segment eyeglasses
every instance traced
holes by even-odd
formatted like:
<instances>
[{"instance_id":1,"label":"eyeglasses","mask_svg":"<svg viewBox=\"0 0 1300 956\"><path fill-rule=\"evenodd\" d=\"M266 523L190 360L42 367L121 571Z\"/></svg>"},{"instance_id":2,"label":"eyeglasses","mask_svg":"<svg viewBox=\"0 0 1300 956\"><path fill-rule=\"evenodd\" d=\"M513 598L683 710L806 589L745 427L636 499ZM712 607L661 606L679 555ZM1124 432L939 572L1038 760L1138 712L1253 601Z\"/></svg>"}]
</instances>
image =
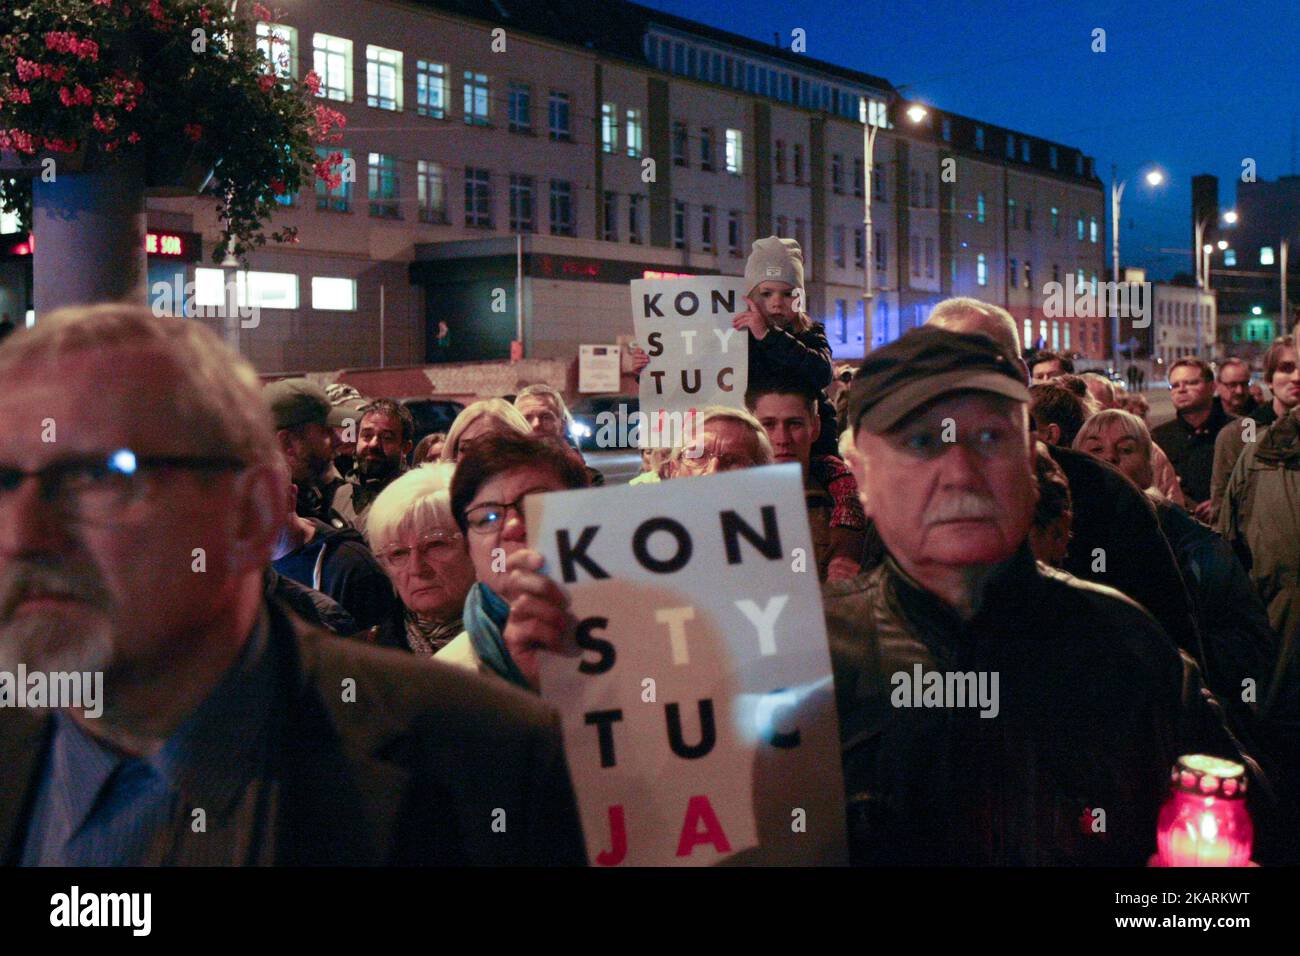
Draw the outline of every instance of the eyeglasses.
<instances>
[{"instance_id":1,"label":"eyeglasses","mask_svg":"<svg viewBox=\"0 0 1300 956\"><path fill-rule=\"evenodd\" d=\"M504 503L496 502L485 502L466 511L466 523L470 531L483 535L495 532L504 522L509 511L513 508L522 520L526 518L523 503L528 496L553 490L546 488L531 488L513 501Z\"/></svg>"},{"instance_id":2,"label":"eyeglasses","mask_svg":"<svg viewBox=\"0 0 1300 956\"><path fill-rule=\"evenodd\" d=\"M111 453L64 458L34 472L0 464L0 504L14 493L28 476L36 479L43 499L65 516L82 523L129 523L142 515L141 507L148 504L146 493L149 473L171 469L206 471L239 471L247 467L247 462L230 456L138 456L129 449L119 449Z\"/></svg>"},{"instance_id":3,"label":"eyeglasses","mask_svg":"<svg viewBox=\"0 0 1300 956\"><path fill-rule=\"evenodd\" d=\"M458 532L451 533L436 531L421 536L414 547L398 544L391 545L378 553L379 559L392 570L402 571L410 568L412 556L418 553L421 560L440 562L448 561L463 553L455 544L464 537Z\"/></svg>"},{"instance_id":4,"label":"eyeglasses","mask_svg":"<svg viewBox=\"0 0 1300 956\"><path fill-rule=\"evenodd\" d=\"M692 472L701 472L706 471L711 463L716 463L715 471L724 472L752 467L753 460L744 456L728 453L720 454L712 452L703 452L697 455L683 453L679 460L681 470Z\"/></svg>"}]
</instances>

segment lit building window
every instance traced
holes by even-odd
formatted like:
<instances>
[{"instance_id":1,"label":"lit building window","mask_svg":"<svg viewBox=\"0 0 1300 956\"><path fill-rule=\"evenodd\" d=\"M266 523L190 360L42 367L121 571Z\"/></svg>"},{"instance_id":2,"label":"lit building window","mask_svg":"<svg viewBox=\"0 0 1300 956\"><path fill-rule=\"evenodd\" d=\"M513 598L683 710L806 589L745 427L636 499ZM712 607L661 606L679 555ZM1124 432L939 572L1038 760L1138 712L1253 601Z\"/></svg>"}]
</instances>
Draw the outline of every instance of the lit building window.
<instances>
[{"instance_id":1,"label":"lit building window","mask_svg":"<svg viewBox=\"0 0 1300 956\"><path fill-rule=\"evenodd\" d=\"M352 101L352 55L353 45L351 40L318 33L313 36L313 69L322 81L317 95L323 98L348 102Z\"/></svg>"},{"instance_id":2,"label":"lit building window","mask_svg":"<svg viewBox=\"0 0 1300 956\"><path fill-rule=\"evenodd\" d=\"M977 283L980 286L987 286L988 282L988 272L986 255L981 253L977 255L976 271Z\"/></svg>"},{"instance_id":3,"label":"lit building window","mask_svg":"<svg viewBox=\"0 0 1300 956\"><path fill-rule=\"evenodd\" d=\"M616 104L612 103L602 103L601 126L602 152L613 153L618 150L618 112Z\"/></svg>"},{"instance_id":4,"label":"lit building window","mask_svg":"<svg viewBox=\"0 0 1300 956\"><path fill-rule=\"evenodd\" d=\"M312 276L311 283L312 308L317 310L334 311L356 311L356 280L347 278Z\"/></svg>"},{"instance_id":5,"label":"lit building window","mask_svg":"<svg viewBox=\"0 0 1300 956\"><path fill-rule=\"evenodd\" d=\"M257 47L267 61L267 69L281 77L297 77L297 30L290 26L259 21L256 29Z\"/></svg>"},{"instance_id":6,"label":"lit building window","mask_svg":"<svg viewBox=\"0 0 1300 956\"><path fill-rule=\"evenodd\" d=\"M643 148L641 111L637 109L627 109L626 114L626 155L633 158L640 158Z\"/></svg>"},{"instance_id":7,"label":"lit building window","mask_svg":"<svg viewBox=\"0 0 1300 956\"><path fill-rule=\"evenodd\" d=\"M469 71L463 71L464 89L463 99L464 113L464 120L467 125L485 126L489 124L490 104L489 80L486 74Z\"/></svg>"},{"instance_id":8,"label":"lit building window","mask_svg":"<svg viewBox=\"0 0 1300 956\"><path fill-rule=\"evenodd\" d=\"M1272 265L1275 263L1274 250L1271 246L1264 246L1260 248L1259 261L1260 265Z\"/></svg>"},{"instance_id":9,"label":"lit building window","mask_svg":"<svg viewBox=\"0 0 1300 956\"><path fill-rule=\"evenodd\" d=\"M743 171L743 135L741 130L729 128L726 132L726 154L725 159L727 172L736 175L741 175Z\"/></svg>"},{"instance_id":10,"label":"lit building window","mask_svg":"<svg viewBox=\"0 0 1300 956\"><path fill-rule=\"evenodd\" d=\"M445 118L449 98L447 87L447 74L445 64L418 60L416 73L417 87L417 115L440 119Z\"/></svg>"},{"instance_id":11,"label":"lit building window","mask_svg":"<svg viewBox=\"0 0 1300 956\"><path fill-rule=\"evenodd\" d=\"M396 111L402 110L403 64L403 54L399 51L368 45L366 49L367 55L367 104L373 107Z\"/></svg>"}]
</instances>

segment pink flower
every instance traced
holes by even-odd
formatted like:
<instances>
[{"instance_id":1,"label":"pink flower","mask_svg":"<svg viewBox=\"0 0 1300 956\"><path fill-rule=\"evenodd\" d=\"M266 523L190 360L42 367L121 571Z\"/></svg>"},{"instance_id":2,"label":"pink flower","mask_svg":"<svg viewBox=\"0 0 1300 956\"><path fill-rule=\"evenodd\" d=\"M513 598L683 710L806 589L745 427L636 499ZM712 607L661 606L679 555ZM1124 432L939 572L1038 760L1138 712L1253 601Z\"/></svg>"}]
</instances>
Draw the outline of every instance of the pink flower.
<instances>
[{"instance_id":1,"label":"pink flower","mask_svg":"<svg viewBox=\"0 0 1300 956\"><path fill-rule=\"evenodd\" d=\"M255 18L268 22L273 20L273 15L271 10L261 3L254 3L252 7L252 13Z\"/></svg>"},{"instance_id":2,"label":"pink flower","mask_svg":"<svg viewBox=\"0 0 1300 956\"><path fill-rule=\"evenodd\" d=\"M199 10L199 14L201 21L205 24L211 23L212 13L207 7L201 7Z\"/></svg>"},{"instance_id":3,"label":"pink flower","mask_svg":"<svg viewBox=\"0 0 1300 956\"><path fill-rule=\"evenodd\" d=\"M29 90L18 88L12 88L8 91L7 98L12 102L17 102L27 104L31 104L31 96Z\"/></svg>"},{"instance_id":4,"label":"pink flower","mask_svg":"<svg viewBox=\"0 0 1300 956\"><path fill-rule=\"evenodd\" d=\"M93 101L93 96L90 89L78 83L73 90L65 86L60 88L59 93L60 100L65 106L84 105L91 105Z\"/></svg>"},{"instance_id":5,"label":"pink flower","mask_svg":"<svg viewBox=\"0 0 1300 956\"><path fill-rule=\"evenodd\" d=\"M258 85L263 92L269 92L276 84L276 76L269 74L264 74L258 77Z\"/></svg>"},{"instance_id":6,"label":"pink flower","mask_svg":"<svg viewBox=\"0 0 1300 956\"><path fill-rule=\"evenodd\" d=\"M314 96L319 93L321 80L317 73L313 70L308 72L303 80L303 85L309 94Z\"/></svg>"},{"instance_id":7,"label":"pink flower","mask_svg":"<svg viewBox=\"0 0 1300 956\"><path fill-rule=\"evenodd\" d=\"M186 137L192 142L197 143L202 138L203 132L202 126L198 124L186 124L183 131Z\"/></svg>"},{"instance_id":8,"label":"pink flower","mask_svg":"<svg viewBox=\"0 0 1300 956\"><path fill-rule=\"evenodd\" d=\"M111 116L107 119L103 118L97 110L93 115L92 124L95 130L102 133L109 133L116 127L117 121Z\"/></svg>"},{"instance_id":9,"label":"pink flower","mask_svg":"<svg viewBox=\"0 0 1300 956\"><path fill-rule=\"evenodd\" d=\"M19 57L16 63L16 70L20 81L27 82L37 79L42 75L43 69L41 65L32 61Z\"/></svg>"},{"instance_id":10,"label":"pink flower","mask_svg":"<svg viewBox=\"0 0 1300 956\"><path fill-rule=\"evenodd\" d=\"M127 142L133 144L138 143L141 138L138 132L132 131L126 138Z\"/></svg>"}]
</instances>

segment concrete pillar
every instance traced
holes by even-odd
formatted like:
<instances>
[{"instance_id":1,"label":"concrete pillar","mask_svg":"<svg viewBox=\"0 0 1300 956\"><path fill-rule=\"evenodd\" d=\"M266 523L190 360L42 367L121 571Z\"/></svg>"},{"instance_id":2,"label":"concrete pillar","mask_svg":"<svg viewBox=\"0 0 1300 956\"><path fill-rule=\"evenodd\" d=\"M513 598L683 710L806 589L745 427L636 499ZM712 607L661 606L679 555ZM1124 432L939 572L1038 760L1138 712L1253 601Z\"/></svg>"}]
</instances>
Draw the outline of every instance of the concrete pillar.
<instances>
[{"instance_id":1,"label":"concrete pillar","mask_svg":"<svg viewBox=\"0 0 1300 956\"><path fill-rule=\"evenodd\" d=\"M62 306L108 301L124 301L147 305L146 217L143 164L138 158L126 158L105 169L82 172L58 172L53 182L43 182L39 176L33 177L33 298L36 317Z\"/></svg>"}]
</instances>

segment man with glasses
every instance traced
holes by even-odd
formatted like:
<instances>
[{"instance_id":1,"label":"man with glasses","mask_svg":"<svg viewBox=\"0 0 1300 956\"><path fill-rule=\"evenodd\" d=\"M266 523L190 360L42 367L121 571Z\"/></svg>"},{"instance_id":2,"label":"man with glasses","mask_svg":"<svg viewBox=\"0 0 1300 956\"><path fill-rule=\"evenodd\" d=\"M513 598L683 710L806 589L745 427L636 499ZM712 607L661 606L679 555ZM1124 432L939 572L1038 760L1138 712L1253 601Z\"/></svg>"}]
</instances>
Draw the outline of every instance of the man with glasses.
<instances>
[{"instance_id":1,"label":"man with glasses","mask_svg":"<svg viewBox=\"0 0 1300 956\"><path fill-rule=\"evenodd\" d=\"M700 408L698 416L688 419L692 432L684 446L675 450L671 459L664 465L662 477L668 479L706 475L769 464L774 460L772 445L764 428L750 413L742 409L718 406Z\"/></svg>"},{"instance_id":2,"label":"man with glasses","mask_svg":"<svg viewBox=\"0 0 1300 956\"><path fill-rule=\"evenodd\" d=\"M1169 383L1176 414L1175 418L1151 430L1152 438L1168 456L1178 476L1180 485L1195 516L1202 521L1208 521L1212 516L1211 487L1215 440L1221 428L1236 420L1227 413L1215 395L1214 374L1210 365L1201 359L1188 357L1174 362L1169 369Z\"/></svg>"},{"instance_id":3,"label":"man with glasses","mask_svg":"<svg viewBox=\"0 0 1300 956\"><path fill-rule=\"evenodd\" d=\"M106 305L53 312L0 346L0 563L0 670L102 672L104 709L96 720L75 709L0 708L0 862L31 865L348 865L584 862L585 854L554 715L524 695L472 681L442 667L315 632L263 594L264 572L282 526L289 484L254 370L199 322L153 316L144 308ZM491 823L503 810L509 823L505 833Z\"/></svg>"}]
</instances>

